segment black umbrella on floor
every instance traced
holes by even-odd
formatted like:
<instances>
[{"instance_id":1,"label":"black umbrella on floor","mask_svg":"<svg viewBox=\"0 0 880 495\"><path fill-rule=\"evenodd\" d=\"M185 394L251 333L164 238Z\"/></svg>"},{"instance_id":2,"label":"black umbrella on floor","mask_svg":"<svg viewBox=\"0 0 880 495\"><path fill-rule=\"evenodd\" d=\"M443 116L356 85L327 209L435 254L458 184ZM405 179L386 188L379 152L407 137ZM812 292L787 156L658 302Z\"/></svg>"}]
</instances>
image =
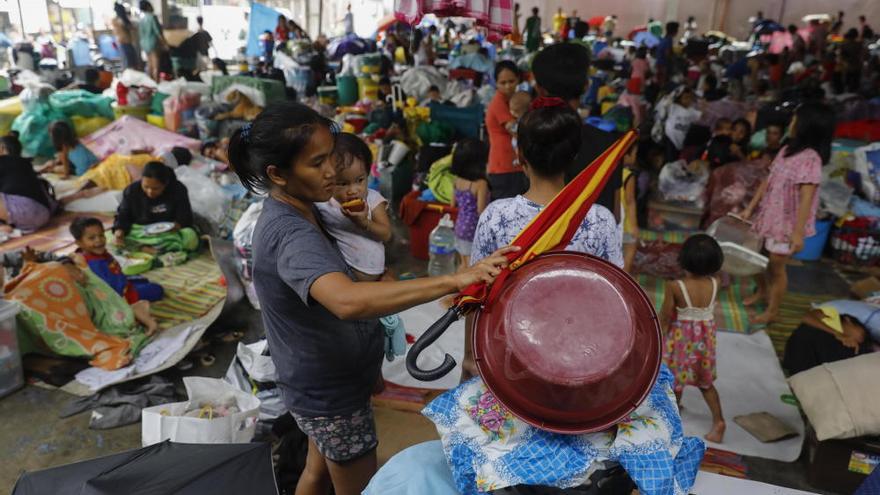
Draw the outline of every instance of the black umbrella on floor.
<instances>
[{"instance_id":1,"label":"black umbrella on floor","mask_svg":"<svg viewBox=\"0 0 880 495\"><path fill-rule=\"evenodd\" d=\"M12 495L107 495L124 493L130 495L163 494L217 494L277 495L270 445L265 443L233 444L185 444L166 441L148 447L49 469L21 474Z\"/></svg>"}]
</instances>

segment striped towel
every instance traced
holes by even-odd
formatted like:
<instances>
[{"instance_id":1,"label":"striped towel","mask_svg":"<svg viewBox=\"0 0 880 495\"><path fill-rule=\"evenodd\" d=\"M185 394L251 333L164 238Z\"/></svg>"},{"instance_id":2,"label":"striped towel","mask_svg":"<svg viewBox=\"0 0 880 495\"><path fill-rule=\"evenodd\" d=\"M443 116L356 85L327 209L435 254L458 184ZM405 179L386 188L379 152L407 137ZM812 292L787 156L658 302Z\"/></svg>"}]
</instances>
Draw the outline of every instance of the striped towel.
<instances>
[{"instance_id":1,"label":"striped towel","mask_svg":"<svg viewBox=\"0 0 880 495\"><path fill-rule=\"evenodd\" d=\"M183 265L152 270L145 275L150 281L162 285L165 290L165 297L160 301L152 304L151 313L159 322L161 328L166 329L201 317L226 297L227 290L220 267L209 252L205 252Z\"/></svg>"}]
</instances>

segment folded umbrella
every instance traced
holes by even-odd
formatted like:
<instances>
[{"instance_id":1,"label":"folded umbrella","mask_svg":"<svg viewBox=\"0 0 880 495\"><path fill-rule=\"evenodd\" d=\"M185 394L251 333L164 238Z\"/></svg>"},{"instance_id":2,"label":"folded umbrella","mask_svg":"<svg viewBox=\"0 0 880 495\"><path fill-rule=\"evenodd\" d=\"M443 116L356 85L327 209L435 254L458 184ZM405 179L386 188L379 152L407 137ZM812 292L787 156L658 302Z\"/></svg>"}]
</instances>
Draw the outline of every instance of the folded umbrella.
<instances>
[{"instance_id":1,"label":"folded umbrella","mask_svg":"<svg viewBox=\"0 0 880 495\"><path fill-rule=\"evenodd\" d=\"M422 370L416 364L420 353L434 342L455 321L472 309L481 305L490 305L511 272L519 268L540 254L565 248L569 243L623 157L636 140L636 132L630 131L622 136L561 190L517 236L510 245L521 247L521 250L507 254L509 265L499 274L491 288L485 284L475 284L460 292L452 308L423 334L408 352L406 362L408 371L414 378L424 381L436 380L445 375L455 367L455 360L447 354L442 364L434 370Z\"/></svg>"}]
</instances>

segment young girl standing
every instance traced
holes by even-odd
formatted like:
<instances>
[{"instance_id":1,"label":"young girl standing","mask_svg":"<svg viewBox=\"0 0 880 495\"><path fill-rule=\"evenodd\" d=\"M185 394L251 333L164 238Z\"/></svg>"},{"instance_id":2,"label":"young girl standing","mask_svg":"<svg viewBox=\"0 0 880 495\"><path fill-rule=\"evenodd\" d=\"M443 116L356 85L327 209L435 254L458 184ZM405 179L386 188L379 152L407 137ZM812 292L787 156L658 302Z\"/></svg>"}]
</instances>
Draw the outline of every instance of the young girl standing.
<instances>
[{"instance_id":1,"label":"young girl standing","mask_svg":"<svg viewBox=\"0 0 880 495\"><path fill-rule=\"evenodd\" d=\"M637 192L638 173L636 160L638 147L634 145L631 150L626 154L621 165L622 169L621 206L621 226L624 263L624 270L633 276L633 266L638 249L639 239Z\"/></svg>"},{"instance_id":2,"label":"young girl standing","mask_svg":"<svg viewBox=\"0 0 880 495\"><path fill-rule=\"evenodd\" d=\"M454 190L451 206L458 209L455 225L455 246L460 258L460 267L468 267L475 232L480 214L484 211L489 201L489 186L485 171L488 154L488 148L485 143L475 139L465 139L458 142L453 153L451 172L455 175Z\"/></svg>"},{"instance_id":3,"label":"young girl standing","mask_svg":"<svg viewBox=\"0 0 880 495\"><path fill-rule=\"evenodd\" d=\"M705 436L706 440L721 444L726 427L722 413L720 399L713 383L716 377L716 324L714 318L715 301L719 282L716 276L723 263L723 254L719 245L711 236L699 234L686 239L679 257L679 263L686 273L685 278L666 285L664 303L659 316L666 335L664 350L664 361L675 376L674 392L680 403L682 391L685 386L698 386L712 414L713 428Z\"/></svg>"},{"instance_id":4,"label":"young girl standing","mask_svg":"<svg viewBox=\"0 0 880 495\"><path fill-rule=\"evenodd\" d=\"M753 229L765 239L765 248L771 254L765 280L760 280L758 294L744 302L748 305L755 303L766 295L767 307L764 313L753 317L751 321L756 324L764 324L772 322L778 314L780 302L787 289L786 264L791 255L801 250L804 245L804 239L815 234L815 219L819 199L817 191L822 176L821 167L829 160L834 127L833 110L823 103L803 103L796 111L789 129L790 141L779 152L772 164L768 178L762 183L748 207L741 215L747 220L760 205Z\"/></svg>"},{"instance_id":5,"label":"young girl standing","mask_svg":"<svg viewBox=\"0 0 880 495\"><path fill-rule=\"evenodd\" d=\"M371 392L378 379L384 354L385 331L377 319L459 291L476 282L492 282L506 263L505 254L517 248L503 248L476 265L452 275L395 282L357 282L333 239L328 236L315 204L330 200L338 184L333 150L336 138L333 123L305 105L286 101L269 106L252 122L234 133L229 144L229 161L242 182L249 190L269 193L254 232L254 284L263 310L262 315L284 402L309 440L308 461L296 489L297 495L328 494L331 484L337 495L359 495L376 471L376 429L370 402Z\"/></svg>"}]
</instances>

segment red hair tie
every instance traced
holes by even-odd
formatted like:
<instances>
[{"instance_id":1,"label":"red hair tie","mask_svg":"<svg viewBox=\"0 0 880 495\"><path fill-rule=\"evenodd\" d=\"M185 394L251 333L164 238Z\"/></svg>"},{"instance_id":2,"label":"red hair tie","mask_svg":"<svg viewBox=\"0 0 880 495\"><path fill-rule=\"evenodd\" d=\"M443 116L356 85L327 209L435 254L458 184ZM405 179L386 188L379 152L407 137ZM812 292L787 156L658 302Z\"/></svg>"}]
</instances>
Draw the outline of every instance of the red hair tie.
<instances>
[{"instance_id":1,"label":"red hair tie","mask_svg":"<svg viewBox=\"0 0 880 495\"><path fill-rule=\"evenodd\" d=\"M561 98L557 97L538 97L530 104L530 109L533 110L544 108L560 107L564 107L568 104Z\"/></svg>"}]
</instances>

